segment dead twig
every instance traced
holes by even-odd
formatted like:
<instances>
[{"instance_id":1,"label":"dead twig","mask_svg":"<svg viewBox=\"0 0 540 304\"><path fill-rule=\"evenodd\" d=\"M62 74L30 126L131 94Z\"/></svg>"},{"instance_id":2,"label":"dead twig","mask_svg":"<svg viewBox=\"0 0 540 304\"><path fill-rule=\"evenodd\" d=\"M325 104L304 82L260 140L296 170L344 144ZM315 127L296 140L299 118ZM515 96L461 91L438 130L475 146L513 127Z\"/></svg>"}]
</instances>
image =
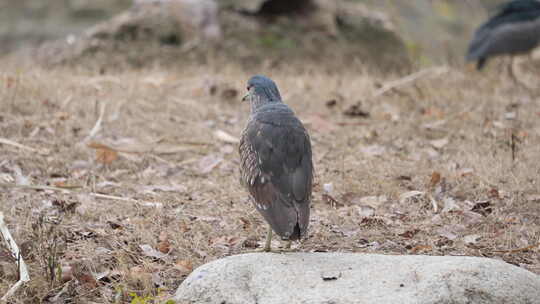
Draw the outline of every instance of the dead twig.
<instances>
[{"instance_id":1,"label":"dead twig","mask_svg":"<svg viewBox=\"0 0 540 304\"><path fill-rule=\"evenodd\" d=\"M37 190L41 190L62 191L66 191L70 192L71 188L72 189L82 188L82 186L72 185L73 186L58 187L42 185L28 185L12 184L0 183L0 187L21 188Z\"/></svg>"},{"instance_id":2,"label":"dead twig","mask_svg":"<svg viewBox=\"0 0 540 304\"><path fill-rule=\"evenodd\" d=\"M448 68L444 66L442 67L438 67L425 69L406 76L402 78L388 83L382 86L381 88L374 92L373 97L374 98L384 95L387 92L410 83L414 83L418 79L428 76L437 76L447 72Z\"/></svg>"},{"instance_id":3,"label":"dead twig","mask_svg":"<svg viewBox=\"0 0 540 304\"><path fill-rule=\"evenodd\" d=\"M438 204L434 197L430 194L427 195L427 196L431 203L433 208L433 211L434 213L438 213Z\"/></svg>"},{"instance_id":4,"label":"dead twig","mask_svg":"<svg viewBox=\"0 0 540 304\"><path fill-rule=\"evenodd\" d=\"M168 154L175 154L181 152L190 151L194 149L188 146L211 146L211 143L199 142L192 142L186 141L169 145L165 144L159 144L155 145L158 141L136 145L124 147L112 144L105 144L98 142L92 141L87 142L87 146L93 149L109 150L122 153L135 154L147 153Z\"/></svg>"},{"instance_id":5,"label":"dead twig","mask_svg":"<svg viewBox=\"0 0 540 304\"><path fill-rule=\"evenodd\" d=\"M24 150L37 153L42 155L46 155L50 153L49 152L45 150L40 150L27 146L21 144L11 140L4 138L0 138L0 144L3 144L13 146L18 148Z\"/></svg>"},{"instance_id":6,"label":"dead twig","mask_svg":"<svg viewBox=\"0 0 540 304\"><path fill-rule=\"evenodd\" d=\"M92 138L100 131L104 115L105 114L106 104L107 103L103 102L100 108L99 116L94 126L91 130L88 135L83 141L84 143Z\"/></svg>"},{"instance_id":7,"label":"dead twig","mask_svg":"<svg viewBox=\"0 0 540 304\"><path fill-rule=\"evenodd\" d=\"M337 122L336 124L340 126L364 126L368 125L367 123L355 122Z\"/></svg>"},{"instance_id":8,"label":"dead twig","mask_svg":"<svg viewBox=\"0 0 540 304\"><path fill-rule=\"evenodd\" d=\"M61 191L65 192L86 193L82 191L76 191L72 189L82 188L82 186L72 186L64 188L62 187L57 187L42 185L20 185L12 184L0 183L0 187L6 187L28 189L36 190L40 190ZM147 201L141 201L131 198L102 194L94 192L89 192L88 195L98 198L112 200L133 202L137 204L140 204L144 206L159 206L159 203Z\"/></svg>"},{"instance_id":9,"label":"dead twig","mask_svg":"<svg viewBox=\"0 0 540 304\"><path fill-rule=\"evenodd\" d=\"M503 250L495 250L492 252L503 253L516 253L530 250L540 246L540 242L537 243L526 247L524 247L515 249Z\"/></svg>"},{"instance_id":10,"label":"dead twig","mask_svg":"<svg viewBox=\"0 0 540 304\"><path fill-rule=\"evenodd\" d=\"M4 240L7 244L8 249L10 250L13 257L18 260L19 276L19 281L16 282L0 300L5 301L15 293L17 289L21 287L24 283L29 281L30 279L27 266L22 257L19 249L16 243L6 225L4 221L4 216L2 212L0 212L0 231Z\"/></svg>"}]
</instances>

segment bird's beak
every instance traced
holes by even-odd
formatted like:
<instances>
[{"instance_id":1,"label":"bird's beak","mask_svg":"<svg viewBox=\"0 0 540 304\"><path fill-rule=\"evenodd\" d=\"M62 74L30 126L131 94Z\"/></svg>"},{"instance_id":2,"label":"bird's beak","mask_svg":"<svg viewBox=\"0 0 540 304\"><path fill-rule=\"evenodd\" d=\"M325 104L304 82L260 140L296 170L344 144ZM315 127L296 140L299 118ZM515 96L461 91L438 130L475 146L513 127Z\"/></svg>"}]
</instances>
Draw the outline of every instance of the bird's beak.
<instances>
[{"instance_id":1,"label":"bird's beak","mask_svg":"<svg viewBox=\"0 0 540 304\"><path fill-rule=\"evenodd\" d=\"M249 92L244 96L243 97L241 100L243 102L247 101L249 99L250 93Z\"/></svg>"}]
</instances>

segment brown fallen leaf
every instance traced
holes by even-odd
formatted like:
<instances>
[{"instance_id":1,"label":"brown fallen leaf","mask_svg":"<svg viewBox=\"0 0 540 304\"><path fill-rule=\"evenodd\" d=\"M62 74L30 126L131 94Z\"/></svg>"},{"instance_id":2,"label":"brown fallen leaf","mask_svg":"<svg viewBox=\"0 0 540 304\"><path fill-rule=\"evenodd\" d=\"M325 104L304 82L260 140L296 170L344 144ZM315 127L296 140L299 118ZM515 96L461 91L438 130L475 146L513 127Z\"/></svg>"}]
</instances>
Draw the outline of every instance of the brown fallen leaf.
<instances>
[{"instance_id":1,"label":"brown fallen leaf","mask_svg":"<svg viewBox=\"0 0 540 304\"><path fill-rule=\"evenodd\" d=\"M251 228L251 224L249 220L243 217L240 217L239 219L242 223L242 228L245 230L249 230Z\"/></svg>"},{"instance_id":2,"label":"brown fallen leaf","mask_svg":"<svg viewBox=\"0 0 540 304\"><path fill-rule=\"evenodd\" d=\"M81 274L81 275L77 277L77 280L86 287L90 289L94 289L97 288L98 284L94 277L90 274L86 274L88 273L84 274Z\"/></svg>"},{"instance_id":3,"label":"brown fallen leaf","mask_svg":"<svg viewBox=\"0 0 540 304\"><path fill-rule=\"evenodd\" d=\"M227 243L229 247L234 247L240 244L243 244L246 238L232 237L228 239Z\"/></svg>"},{"instance_id":4,"label":"brown fallen leaf","mask_svg":"<svg viewBox=\"0 0 540 304\"><path fill-rule=\"evenodd\" d=\"M191 230L191 229L184 220L182 220L178 223L179 229L179 230L181 233L185 233Z\"/></svg>"},{"instance_id":5,"label":"brown fallen leaf","mask_svg":"<svg viewBox=\"0 0 540 304\"><path fill-rule=\"evenodd\" d=\"M72 272L72 276L76 278L78 282L85 287L91 289L97 288L98 284L97 280L93 277L93 275L88 272L81 264L77 263L73 263L70 265L70 269Z\"/></svg>"},{"instance_id":6,"label":"brown fallen leaf","mask_svg":"<svg viewBox=\"0 0 540 304\"><path fill-rule=\"evenodd\" d=\"M87 145L89 148L96 149L106 149L113 150L113 148L109 146L98 142L92 141L87 144Z\"/></svg>"},{"instance_id":7,"label":"brown fallen leaf","mask_svg":"<svg viewBox=\"0 0 540 304\"><path fill-rule=\"evenodd\" d=\"M6 80L6 88L11 88L19 84L19 79L11 76L8 76ZM540 111L539 114L540 116Z\"/></svg>"},{"instance_id":8,"label":"brown fallen leaf","mask_svg":"<svg viewBox=\"0 0 540 304\"><path fill-rule=\"evenodd\" d=\"M499 192L500 191L496 188L493 188L489 190L488 195L489 198L499 199L501 198Z\"/></svg>"},{"instance_id":9,"label":"brown fallen leaf","mask_svg":"<svg viewBox=\"0 0 540 304\"><path fill-rule=\"evenodd\" d=\"M441 119L439 118L443 118L445 116L443 110L435 107L430 107L426 108L422 108L421 110L421 114L425 116L431 116Z\"/></svg>"},{"instance_id":10,"label":"brown fallen leaf","mask_svg":"<svg viewBox=\"0 0 540 304\"><path fill-rule=\"evenodd\" d=\"M174 267L175 269L180 271L182 275L187 275L191 273L193 269L193 265L191 261L187 260L178 260L174 265Z\"/></svg>"},{"instance_id":11,"label":"brown fallen leaf","mask_svg":"<svg viewBox=\"0 0 540 304\"><path fill-rule=\"evenodd\" d=\"M110 164L118 158L118 152L107 146L103 144L95 142L91 142L88 144L88 148L89 147L96 150L96 161L103 164L107 165Z\"/></svg>"},{"instance_id":12,"label":"brown fallen leaf","mask_svg":"<svg viewBox=\"0 0 540 304\"><path fill-rule=\"evenodd\" d=\"M417 245L411 249L411 253L417 253L421 251L430 251L432 250L432 246L428 245Z\"/></svg>"},{"instance_id":13,"label":"brown fallen leaf","mask_svg":"<svg viewBox=\"0 0 540 304\"><path fill-rule=\"evenodd\" d=\"M441 178L441 174L439 172L435 171L434 171L431 176L431 177L429 185L430 188L433 188L440 182Z\"/></svg>"},{"instance_id":14,"label":"brown fallen leaf","mask_svg":"<svg viewBox=\"0 0 540 304\"><path fill-rule=\"evenodd\" d=\"M62 188L65 187L66 187L66 182L62 180L63 181L57 181L52 183L53 185L53 186Z\"/></svg>"},{"instance_id":15,"label":"brown fallen leaf","mask_svg":"<svg viewBox=\"0 0 540 304\"><path fill-rule=\"evenodd\" d=\"M405 231L405 232L398 234L400 236L406 238L413 238L420 230L416 228L414 229Z\"/></svg>"},{"instance_id":16,"label":"brown fallen leaf","mask_svg":"<svg viewBox=\"0 0 540 304\"><path fill-rule=\"evenodd\" d=\"M99 149L97 150L96 151L96 160L101 163L106 165L110 164L118 158L118 153L113 150Z\"/></svg>"},{"instance_id":17,"label":"brown fallen leaf","mask_svg":"<svg viewBox=\"0 0 540 304\"><path fill-rule=\"evenodd\" d=\"M157 249L161 252L165 254L169 253L171 249L170 246L172 245L170 245L168 233L166 231L162 231L159 236L159 241L157 247Z\"/></svg>"}]
</instances>

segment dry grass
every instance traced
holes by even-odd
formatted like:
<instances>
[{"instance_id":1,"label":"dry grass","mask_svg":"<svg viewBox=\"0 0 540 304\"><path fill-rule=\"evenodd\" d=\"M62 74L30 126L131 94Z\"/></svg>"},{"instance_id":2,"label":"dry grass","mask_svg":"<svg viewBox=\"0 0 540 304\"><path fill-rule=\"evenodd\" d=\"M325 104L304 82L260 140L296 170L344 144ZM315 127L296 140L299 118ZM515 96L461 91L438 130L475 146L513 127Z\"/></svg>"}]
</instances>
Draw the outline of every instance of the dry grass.
<instances>
[{"instance_id":1,"label":"dry grass","mask_svg":"<svg viewBox=\"0 0 540 304\"><path fill-rule=\"evenodd\" d=\"M62 299L77 302L125 302L131 299L130 292L164 301L194 267L227 255L245 252L262 244L266 225L250 204L238 181L236 145L214 136L218 129L238 138L248 115L248 106L239 101L249 74L230 66L221 66L219 72L207 67L162 68L101 74L75 68L35 69L6 64L0 73L0 136L37 150L31 151L0 143L0 183L64 187L74 185L82 187L61 191L0 186L0 207L31 269L31 280L12 300L14 304ZM364 73L312 71L297 73L294 65L286 69L264 71L276 80L284 98L308 126L312 136L316 174L310 237L296 248L302 251L340 251L368 253L489 256L540 273L539 246L517 250L540 243L540 161L540 102L496 76L496 67L486 74L474 75L454 69L435 77L425 77L374 99L370 98L378 86L396 78L379 78ZM13 261L0 252L0 295L18 279ZM92 149L85 140L97 123L101 106L105 106L103 118L92 141L112 148ZM342 114L354 105L370 115L352 117ZM165 257L139 246L146 244L170 253ZM106 199L93 194L97 193L131 200ZM512 161L512 133L514 137L516 161Z\"/></svg>"}]
</instances>

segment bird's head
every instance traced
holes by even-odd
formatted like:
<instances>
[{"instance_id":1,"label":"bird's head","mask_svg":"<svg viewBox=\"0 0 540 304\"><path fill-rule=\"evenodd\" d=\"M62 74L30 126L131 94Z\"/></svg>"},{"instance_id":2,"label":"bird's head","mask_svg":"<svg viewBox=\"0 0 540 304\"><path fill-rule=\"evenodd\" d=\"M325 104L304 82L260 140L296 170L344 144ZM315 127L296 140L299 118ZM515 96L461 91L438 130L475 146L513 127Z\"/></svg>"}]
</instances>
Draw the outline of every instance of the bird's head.
<instances>
[{"instance_id":1,"label":"bird's head","mask_svg":"<svg viewBox=\"0 0 540 304\"><path fill-rule=\"evenodd\" d=\"M280 94L278 89L274 81L267 77L261 75L257 75L250 78L247 84L247 93L241 101L249 101L251 104L253 110L265 104L275 102L282 102Z\"/></svg>"}]
</instances>

